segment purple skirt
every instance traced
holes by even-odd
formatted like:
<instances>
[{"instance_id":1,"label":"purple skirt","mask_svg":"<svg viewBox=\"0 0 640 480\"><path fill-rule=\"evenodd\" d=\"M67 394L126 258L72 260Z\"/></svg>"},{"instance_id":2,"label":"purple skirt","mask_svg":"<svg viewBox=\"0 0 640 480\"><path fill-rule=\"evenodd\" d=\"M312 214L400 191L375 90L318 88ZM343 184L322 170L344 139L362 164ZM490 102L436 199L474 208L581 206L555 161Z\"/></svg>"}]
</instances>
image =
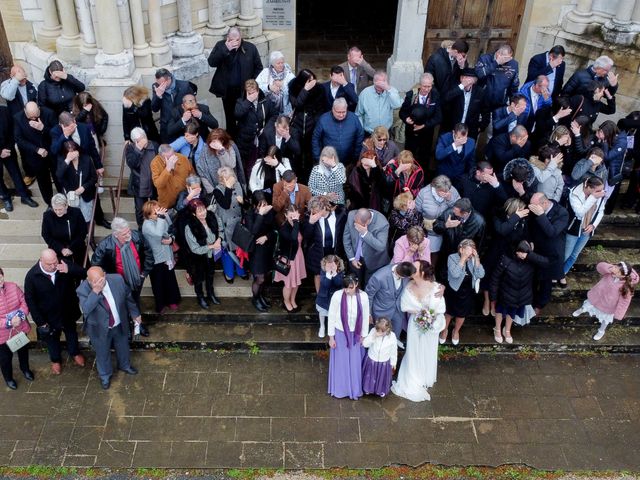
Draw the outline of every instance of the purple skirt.
<instances>
[{"instance_id":1,"label":"purple skirt","mask_svg":"<svg viewBox=\"0 0 640 480\"><path fill-rule=\"evenodd\" d=\"M363 390L365 394L374 394L383 397L389 393L392 380L392 368L388 359L386 362L377 362L373 360L367 355L365 358L363 366Z\"/></svg>"},{"instance_id":2,"label":"purple skirt","mask_svg":"<svg viewBox=\"0 0 640 480\"><path fill-rule=\"evenodd\" d=\"M328 388L328 393L337 398L343 398L348 397L355 400L363 395L362 384L362 360L364 353L364 348L358 343L353 342L353 332L347 332L351 337L351 348L347 348L347 340L344 332L336 329L334 338L336 343L336 348L330 349Z\"/></svg>"}]
</instances>

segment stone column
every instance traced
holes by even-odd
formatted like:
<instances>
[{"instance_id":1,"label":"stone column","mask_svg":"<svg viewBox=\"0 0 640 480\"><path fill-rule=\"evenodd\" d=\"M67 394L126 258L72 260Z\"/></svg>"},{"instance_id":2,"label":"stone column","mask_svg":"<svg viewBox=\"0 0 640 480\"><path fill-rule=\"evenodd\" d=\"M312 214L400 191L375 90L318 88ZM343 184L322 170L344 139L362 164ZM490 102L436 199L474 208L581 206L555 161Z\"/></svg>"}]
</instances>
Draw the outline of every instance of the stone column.
<instances>
[{"instance_id":1,"label":"stone column","mask_svg":"<svg viewBox=\"0 0 640 480\"><path fill-rule=\"evenodd\" d=\"M208 21L203 38L205 48L211 49L217 41L221 40L227 32L229 28L224 22L222 14L222 0L208 0Z\"/></svg>"},{"instance_id":2,"label":"stone column","mask_svg":"<svg viewBox=\"0 0 640 480\"><path fill-rule=\"evenodd\" d=\"M101 41L101 50L96 56L96 69L99 78L126 78L131 76L134 70L133 54L129 51L125 51L117 4L112 0L96 0L96 12L97 16L100 20L99 24L99 34Z\"/></svg>"},{"instance_id":3,"label":"stone column","mask_svg":"<svg viewBox=\"0 0 640 480\"><path fill-rule=\"evenodd\" d=\"M40 4L42 11L44 24L38 31L36 35L38 45L42 50L49 51L55 51L56 47L56 40L61 33L61 27L59 21L55 0L41 0Z\"/></svg>"},{"instance_id":4,"label":"stone column","mask_svg":"<svg viewBox=\"0 0 640 480\"><path fill-rule=\"evenodd\" d=\"M130 0L129 4L130 10L130 16L132 24L133 36L133 54L136 67L141 68L148 68L153 66L151 50L146 40L144 28L143 17L142 4L141 0Z\"/></svg>"},{"instance_id":5,"label":"stone column","mask_svg":"<svg viewBox=\"0 0 640 480\"><path fill-rule=\"evenodd\" d=\"M95 34L91 16L90 6L88 0L77 0L80 28L82 35L82 43L80 47L81 62L81 66L85 68L92 68L95 61L95 55L98 53Z\"/></svg>"},{"instance_id":6,"label":"stone column","mask_svg":"<svg viewBox=\"0 0 640 480\"><path fill-rule=\"evenodd\" d=\"M604 24L602 29L604 41L615 43L619 45L631 45L634 41L638 32L640 31L640 25L632 22L636 0L618 0L618 4L616 14Z\"/></svg>"},{"instance_id":7,"label":"stone column","mask_svg":"<svg viewBox=\"0 0 640 480\"><path fill-rule=\"evenodd\" d=\"M262 20L255 15L254 4L254 0L240 0L240 13L238 19L237 26L240 30L243 38L248 38L246 39L254 38L262 34Z\"/></svg>"},{"instance_id":8,"label":"stone column","mask_svg":"<svg viewBox=\"0 0 640 480\"><path fill-rule=\"evenodd\" d=\"M178 15L179 29L176 35L172 36L169 40L174 57L179 58L191 57L202 54L204 46L202 36L193 31L192 19L191 0L177 0Z\"/></svg>"},{"instance_id":9,"label":"stone column","mask_svg":"<svg viewBox=\"0 0 640 480\"><path fill-rule=\"evenodd\" d=\"M263 18L263 0L254 0L254 12L257 17L261 19ZM292 2L292 7L294 6Z\"/></svg>"},{"instance_id":10,"label":"stone column","mask_svg":"<svg viewBox=\"0 0 640 480\"><path fill-rule=\"evenodd\" d=\"M633 10L631 21L632 19L632 22L640 24L640 0L636 0L634 11Z\"/></svg>"},{"instance_id":11,"label":"stone column","mask_svg":"<svg viewBox=\"0 0 640 480\"><path fill-rule=\"evenodd\" d=\"M427 20L428 0L399 0L398 7L393 53L387 62L387 67L390 83L400 91L405 91L413 87L424 70L422 58L423 43Z\"/></svg>"},{"instance_id":12,"label":"stone column","mask_svg":"<svg viewBox=\"0 0 640 480\"><path fill-rule=\"evenodd\" d=\"M161 10L161 0L149 0L148 5L148 12L151 38L150 45L152 55L153 65L158 67L170 64L172 60L171 50L163 32Z\"/></svg>"},{"instance_id":13,"label":"stone column","mask_svg":"<svg viewBox=\"0 0 640 480\"><path fill-rule=\"evenodd\" d=\"M593 30L595 24L593 20L592 7L592 0L578 0L575 8L569 12L566 15L562 22L562 26L565 31L578 35L581 35L590 31Z\"/></svg>"},{"instance_id":14,"label":"stone column","mask_svg":"<svg viewBox=\"0 0 640 480\"><path fill-rule=\"evenodd\" d=\"M57 0L58 10L62 25L62 35L56 39L56 49L59 57L64 60L74 63L79 63L80 59L80 48L81 42L75 8L73 0Z\"/></svg>"}]
</instances>

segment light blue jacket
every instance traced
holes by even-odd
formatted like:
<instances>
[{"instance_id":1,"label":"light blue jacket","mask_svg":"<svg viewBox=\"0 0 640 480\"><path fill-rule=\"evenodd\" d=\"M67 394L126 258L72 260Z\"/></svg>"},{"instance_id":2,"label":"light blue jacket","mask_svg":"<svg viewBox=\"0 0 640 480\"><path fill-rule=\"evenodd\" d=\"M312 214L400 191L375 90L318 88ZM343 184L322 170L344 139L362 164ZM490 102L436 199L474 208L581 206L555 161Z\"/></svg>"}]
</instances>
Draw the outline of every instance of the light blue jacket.
<instances>
[{"instance_id":1,"label":"light blue jacket","mask_svg":"<svg viewBox=\"0 0 640 480\"><path fill-rule=\"evenodd\" d=\"M453 253L448 258L448 279L449 285L454 291L458 291L464 279L466 270L465 267L461 267L459 263L460 261L460 253ZM472 277L472 285L475 285L476 281L483 278L485 274L484 268L480 263L477 267L473 258L466 261L466 266L471 273Z\"/></svg>"},{"instance_id":2,"label":"light blue jacket","mask_svg":"<svg viewBox=\"0 0 640 480\"><path fill-rule=\"evenodd\" d=\"M403 102L397 89L392 86L389 90L379 94L375 91L375 86L369 86L360 93L356 110L356 113L365 131L371 134L377 126L385 126L388 130L393 125L393 110L401 107Z\"/></svg>"}]
</instances>

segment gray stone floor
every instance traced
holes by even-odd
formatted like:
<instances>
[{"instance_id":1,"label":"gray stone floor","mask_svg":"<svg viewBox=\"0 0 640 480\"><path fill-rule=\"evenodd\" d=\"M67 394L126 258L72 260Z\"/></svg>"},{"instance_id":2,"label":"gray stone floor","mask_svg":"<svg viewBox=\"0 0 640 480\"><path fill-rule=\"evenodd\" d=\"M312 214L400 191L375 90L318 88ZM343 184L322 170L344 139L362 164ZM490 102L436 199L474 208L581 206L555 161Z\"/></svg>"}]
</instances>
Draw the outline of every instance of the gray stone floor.
<instances>
[{"instance_id":1,"label":"gray stone floor","mask_svg":"<svg viewBox=\"0 0 640 480\"><path fill-rule=\"evenodd\" d=\"M640 470L640 356L542 356L535 360L506 355L463 357L442 362L431 402L415 404L393 396L384 399L366 398L356 401L331 399L325 392L328 361L318 354L223 354L183 351L179 352L135 352L134 363L141 372L138 376L114 375L111 391L102 391L93 369L66 365L61 376L51 377L45 353L31 352L36 381L30 384L16 374L19 390L0 389L0 465L42 464L60 466L210 468L238 467L317 468L344 466L359 468L398 464L417 465L427 462L449 465L498 465L512 462L542 469Z\"/></svg>"}]
</instances>

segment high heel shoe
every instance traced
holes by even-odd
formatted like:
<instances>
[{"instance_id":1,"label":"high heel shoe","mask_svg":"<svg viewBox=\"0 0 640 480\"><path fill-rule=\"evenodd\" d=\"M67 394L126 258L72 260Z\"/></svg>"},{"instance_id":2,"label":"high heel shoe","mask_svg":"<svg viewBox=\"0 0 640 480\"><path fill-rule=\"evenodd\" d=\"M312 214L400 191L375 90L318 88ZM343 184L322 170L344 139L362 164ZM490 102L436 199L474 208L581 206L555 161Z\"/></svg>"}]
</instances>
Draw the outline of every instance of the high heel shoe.
<instances>
[{"instance_id":1,"label":"high heel shoe","mask_svg":"<svg viewBox=\"0 0 640 480\"><path fill-rule=\"evenodd\" d=\"M503 338L501 334L499 329L496 329L494 326L493 330L494 334L494 341L495 339L496 343L501 344L503 343Z\"/></svg>"},{"instance_id":2,"label":"high heel shoe","mask_svg":"<svg viewBox=\"0 0 640 480\"><path fill-rule=\"evenodd\" d=\"M506 327L503 327L502 332L503 337L504 335L504 341L505 339L506 343L511 344L513 343L513 339L510 334L510 330L509 332L506 331Z\"/></svg>"},{"instance_id":3,"label":"high heel shoe","mask_svg":"<svg viewBox=\"0 0 640 480\"><path fill-rule=\"evenodd\" d=\"M443 332L445 335L443 339L442 336L438 336L439 344L442 344L441 345L446 343L447 338L448 334L448 331L446 330Z\"/></svg>"}]
</instances>

